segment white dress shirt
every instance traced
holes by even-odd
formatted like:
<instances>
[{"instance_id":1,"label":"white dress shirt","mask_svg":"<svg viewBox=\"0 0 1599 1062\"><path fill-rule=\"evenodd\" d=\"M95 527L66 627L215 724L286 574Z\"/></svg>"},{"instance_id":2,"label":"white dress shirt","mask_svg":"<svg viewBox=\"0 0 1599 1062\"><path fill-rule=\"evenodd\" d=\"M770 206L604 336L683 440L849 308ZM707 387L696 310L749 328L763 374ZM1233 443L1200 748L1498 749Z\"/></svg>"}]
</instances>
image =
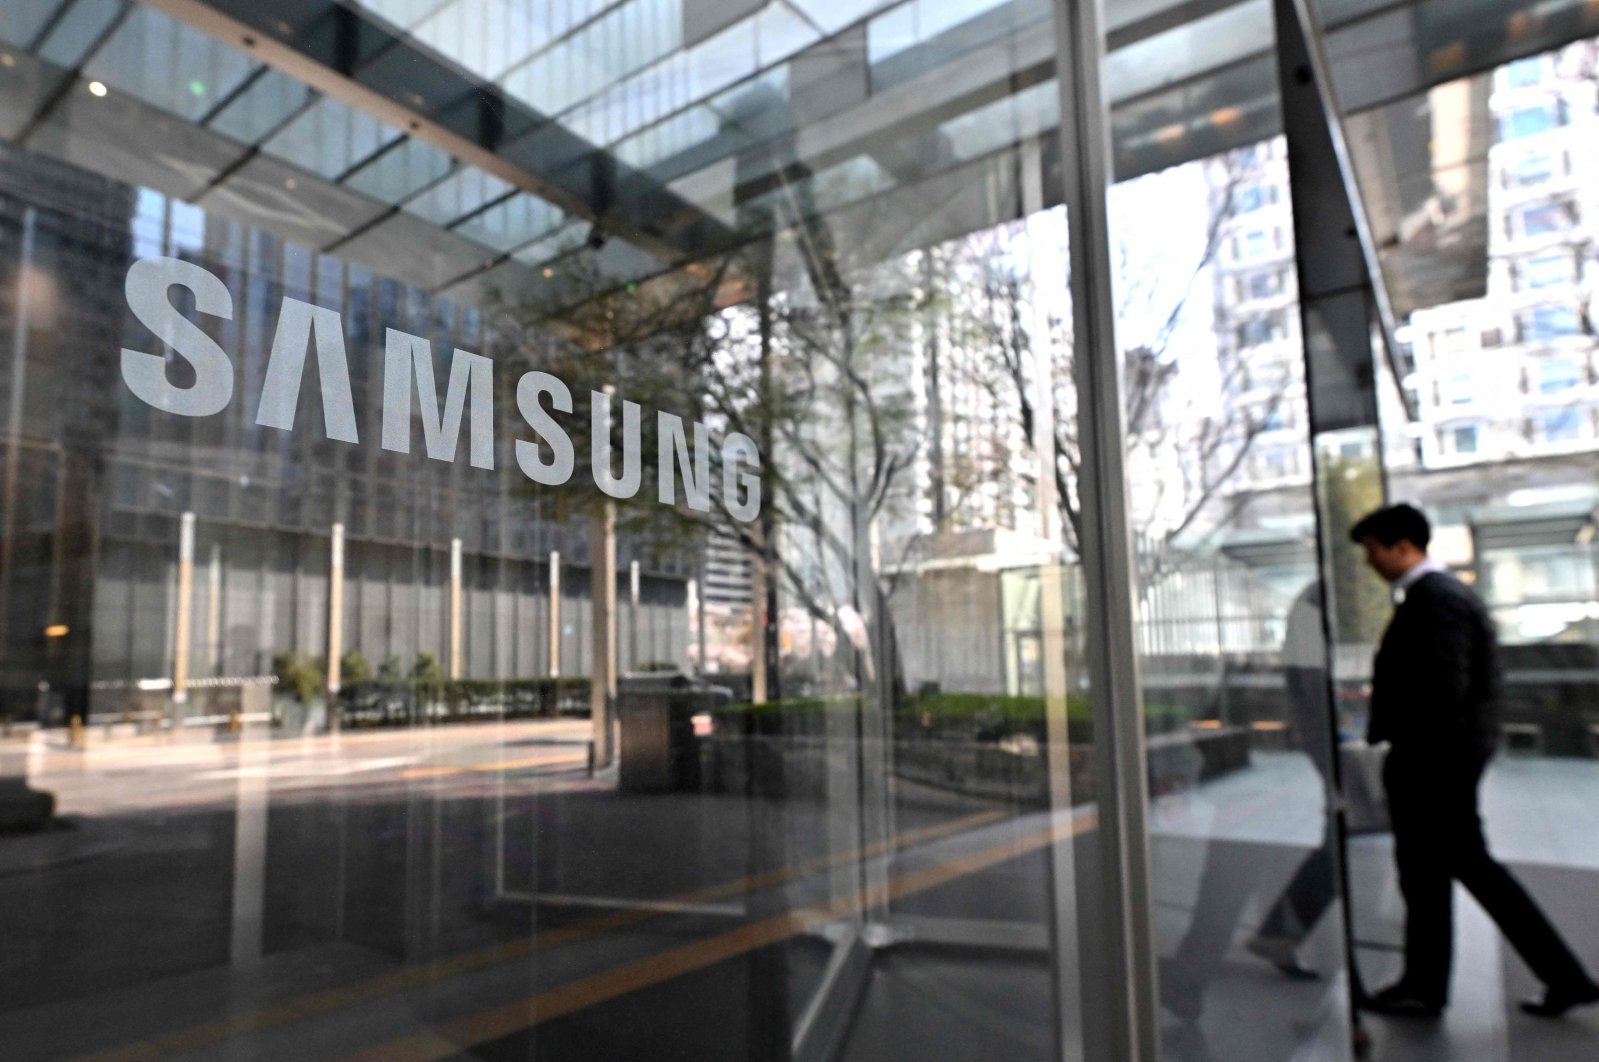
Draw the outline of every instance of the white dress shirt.
<instances>
[{"instance_id":1,"label":"white dress shirt","mask_svg":"<svg viewBox=\"0 0 1599 1062\"><path fill-rule=\"evenodd\" d=\"M1396 604L1403 602L1406 591L1427 574L1434 572L1446 572L1447 568L1429 557L1424 557L1396 579L1393 584L1393 593Z\"/></svg>"}]
</instances>

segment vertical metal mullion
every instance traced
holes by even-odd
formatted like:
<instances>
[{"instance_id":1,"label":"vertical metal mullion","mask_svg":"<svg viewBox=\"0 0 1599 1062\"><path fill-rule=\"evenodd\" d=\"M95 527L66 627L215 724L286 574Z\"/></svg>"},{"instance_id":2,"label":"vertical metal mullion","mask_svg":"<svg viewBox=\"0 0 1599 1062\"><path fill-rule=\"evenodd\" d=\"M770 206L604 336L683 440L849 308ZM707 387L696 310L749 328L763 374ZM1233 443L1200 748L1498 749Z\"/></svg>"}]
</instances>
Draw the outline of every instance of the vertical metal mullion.
<instances>
[{"instance_id":1,"label":"vertical metal mullion","mask_svg":"<svg viewBox=\"0 0 1599 1062\"><path fill-rule=\"evenodd\" d=\"M1318 577L1322 592L1322 636L1328 663L1325 694L1329 709L1323 724L1329 750L1330 802L1343 787L1336 710L1337 649L1331 557L1347 529L1328 526L1321 485L1326 475L1319 441L1326 432L1360 428L1372 432L1384 500L1388 497L1387 472L1372 360L1373 332L1379 333L1388 362L1393 365L1392 315L1342 129L1317 19L1305 0L1274 0L1278 72L1288 159L1312 466L1311 490L1316 503ZM1342 900L1340 915L1346 967L1351 1034L1360 1036L1359 1001L1365 995L1355 949L1345 810L1335 804L1329 825L1335 875ZM1363 312L1355 322L1339 321L1335 308L1359 297ZM1315 258L1307 261L1304 250L1315 247Z\"/></svg>"},{"instance_id":2,"label":"vertical metal mullion","mask_svg":"<svg viewBox=\"0 0 1599 1062\"><path fill-rule=\"evenodd\" d=\"M1069 250L1080 463L1079 483L1080 547L1089 616L1087 662L1091 685L1100 874L1077 893L1094 897L1098 910L1087 914L1100 924L1102 953L1088 956L1105 964L1082 978L1083 1045L1060 1044L1062 1057L1116 1058L1142 1062L1158 1059L1158 1021L1151 900L1144 743L1135 622L1133 550L1126 503L1121 382L1116 342L1106 195L1110 176L1109 120L1102 82L1105 54L1100 0L1056 0L1057 66L1061 97L1062 181L1069 222ZM1056 954L1057 965L1077 958ZM1061 993L1072 991L1061 978Z\"/></svg>"}]
</instances>

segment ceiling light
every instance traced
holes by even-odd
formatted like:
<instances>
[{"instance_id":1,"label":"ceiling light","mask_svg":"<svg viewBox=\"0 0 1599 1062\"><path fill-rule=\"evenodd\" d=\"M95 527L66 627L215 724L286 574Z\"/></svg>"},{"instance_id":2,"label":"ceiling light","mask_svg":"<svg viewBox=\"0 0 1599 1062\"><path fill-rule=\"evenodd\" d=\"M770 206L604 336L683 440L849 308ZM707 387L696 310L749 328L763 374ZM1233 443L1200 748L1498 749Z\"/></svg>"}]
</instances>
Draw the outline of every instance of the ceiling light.
<instances>
[{"instance_id":1,"label":"ceiling light","mask_svg":"<svg viewBox=\"0 0 1599 1062\"><path fill-rule=\"evenodd\" d=\"M107 89L103 82L97 80L88 82L88 91L93 95L97 97L103 97L107 95Z\"/></svg>"}]
</instances>

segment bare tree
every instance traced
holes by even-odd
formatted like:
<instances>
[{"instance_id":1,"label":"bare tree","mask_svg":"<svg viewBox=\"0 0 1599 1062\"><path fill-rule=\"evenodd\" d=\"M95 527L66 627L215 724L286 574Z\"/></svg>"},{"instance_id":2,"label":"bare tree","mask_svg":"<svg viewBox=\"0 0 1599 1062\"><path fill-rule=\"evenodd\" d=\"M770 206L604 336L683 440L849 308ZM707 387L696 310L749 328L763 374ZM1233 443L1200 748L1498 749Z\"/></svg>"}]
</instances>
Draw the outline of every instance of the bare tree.
<instances>
[{"instance_id":1,"label":"bare tree","mask_svg":"<svg viewBox=\"0 0 1599 1062\"><path fill-rule=\"evenodd\" d=\"M1256 172L1236 153L1225 160L1225 180L1212 194L1206 228L1191 264L1181 279L1145 281L1152 257L1171 253L1165 245L1153 253L1124 241L1117 247L1118 321L1157 321L1148 335L1121 348L1124 432L1130 469L1149 471L1153 492L1132 514L1144 586L1151 585L1181 560L1180 542L1206 515L1223 525L1243 502L1239 479L1257 441L1285 401L1292 378L1284 366L1264 374L1245 351L1223 343L1216 353L1216 381L1224 397L1253 390L1259 397L1250 405L1224 403L1218 411L1192 415L1181 408L1181 352L1177 347L1186 317L1222 247L1228 224L1238 214L1237 192ZM989 318L990 342L1008 369L1019 419L1028 440L1053 452L1054 492L1068 551L1075 555L1081 545L1082 515L1079 492L1082 455L1076 413L1074 343L1067 317L1051 313L1032 325L1027 307L1034 297L1027 279L1004 267L1002 258L989 255L984 282L998 311ZM1040 355L1047 366L1054 404L1053 439L1037 438L1043 419L1034 407L1032 378ZM1170 476L1152 472L1164 464Z\"/></svg>"},{"instance_id":2,"label":"bare tree","mask_svg":"<svg viewBox=\"0 0 1599 1062\"><path fill-rule=\"evenodd\" d=\"M719 435L736 432L755 440L761 449L762 514L752 523L733 518L721 493L720 445L713 448L711 512L655 505L659 441L643 432L643 483L634 501L617 506L618 525L670 548L700 548L708 534L719 534L742 544L804 610L834 629L839 646L854 646L859 683L899 680L881 565L872 561L881 526L906 497L902 481L920 446L913 397L897 384L918 301L904 261L858 262L836 240L832 221L799 203L777 237L618 291L594 271L567 271L563 291L538 302L499 300L493 317L500 356L525 369L540 368L566 380L574 394L571 434L580 467L600 441L589 437L589 394L615 382L620 397L704 421ZM585 484L530 492L556 518L580 515L602 501ZM775 279L778 252L786 253L794 275ZM865 646L858 616L869 622ZM551 303L568 307L552 316Z\"/></svg>"}]
</instances>

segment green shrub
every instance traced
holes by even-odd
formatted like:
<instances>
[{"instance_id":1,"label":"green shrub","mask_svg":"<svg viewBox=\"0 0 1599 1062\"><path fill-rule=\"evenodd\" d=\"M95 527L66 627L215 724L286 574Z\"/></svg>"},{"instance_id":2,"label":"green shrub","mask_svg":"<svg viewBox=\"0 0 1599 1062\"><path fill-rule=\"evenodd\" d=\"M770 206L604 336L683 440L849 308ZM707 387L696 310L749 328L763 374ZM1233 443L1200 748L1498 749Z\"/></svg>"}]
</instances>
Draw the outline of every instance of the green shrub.
<instances>
[{"instance_id":1,"label":"green shrub","mask_svg":"<svg viewBox=\"0 0 1599 1062\"><path fill-rule=\"evenodd\" d=\"M420 682L438 683L444 679L444 672L436 654L426 650L417 652L412 669L412 678Z\"/></svg>"},{"instance_id":2,"label":"green shrub","mask_svg":"<svg viewBox=\"0 0 1599 1062\"><path fill-rule=\"evenodd\" d=\"M976 736L990 739L1012 734L1029 734L1041 742L1047 740L1046 700L1042 697L943 692L905 697L893 714L898 728L945 734L954 737ZM857 711L861 699L856 695L841 695L832 697L801 698L731 705L721 710L730 715L784 716L801 717L827 711ZM1072 694L1065 699L1068 740L1076 744L1092 741L1092 704L1087 696ZM1179 706L1155 704L1145 706L1145 729L1150 735L1180 730L1189 722L1190 712Z\"/></svg>"},{"instance_id":3,"label":"green shrub","mask_svg":"<svg viewBox=\"0 0 1599 1062\"><path fill-rule=\"evenodd\" d=\"M587 677L516 679L411 679L393 683L380 679L344 684L339 696L340 714L346 725L363 727L405 725L421 721L437 723L555 716L564 703L586 705L590 686Z\"/></svg>"},{"instance_id":4,"label":"green shrub","mask_svg":"<svg viewBox=\"0 0 1599 1062\"><path fill-rule=\"evenodd\" d=\"M367 681L373 677L372 669L368 660L359 650L351 649L341 655L340 660L341 684Z\"/></svg>"},{"instance_id":5,"label":"green shrub","mask_svg":"<svg viewBox=\"0 0 1599 1062\"><path fill-rule=\"evenodd\" d=\"M277 681L277 689L301 702L307 702L325 687L325 660L321 658L303 661L291 649L275 652L272 659L273 671Z\"/></svg>"}]
</instances>

